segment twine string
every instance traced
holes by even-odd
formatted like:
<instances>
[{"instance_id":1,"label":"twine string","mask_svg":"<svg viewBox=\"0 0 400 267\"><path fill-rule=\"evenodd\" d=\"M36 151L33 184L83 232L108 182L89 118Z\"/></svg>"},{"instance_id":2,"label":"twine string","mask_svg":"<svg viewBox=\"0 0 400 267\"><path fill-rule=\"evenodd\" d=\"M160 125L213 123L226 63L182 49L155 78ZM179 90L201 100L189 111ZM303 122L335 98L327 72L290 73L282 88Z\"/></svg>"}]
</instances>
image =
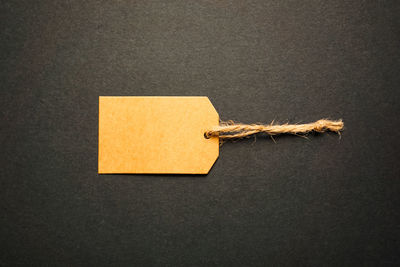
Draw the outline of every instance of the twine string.
<instances>
[{"instance_id":1,"label":"twine string","mask_svg":"<svg viewBox=\"0 0 400 267\"><path fill-rule=\"evenodd\" d=\"M241 138L253 135L259 133L265 133L271 136L281 134L287 134L302 135L306 134L310 132L316 132L320 133L330 131L340 134L340 131L343 130L344 124L341 119L335 121L326 119L322 119L315 122L306 124L288 124L274 125L274 122L266 125L262 124L247 124L235 123L232 121L225 122L221 122L219 126L216 126L209 130L204 133L206 138L217 137L221 139L234 139Z\"/></svg>"}]
</instances>

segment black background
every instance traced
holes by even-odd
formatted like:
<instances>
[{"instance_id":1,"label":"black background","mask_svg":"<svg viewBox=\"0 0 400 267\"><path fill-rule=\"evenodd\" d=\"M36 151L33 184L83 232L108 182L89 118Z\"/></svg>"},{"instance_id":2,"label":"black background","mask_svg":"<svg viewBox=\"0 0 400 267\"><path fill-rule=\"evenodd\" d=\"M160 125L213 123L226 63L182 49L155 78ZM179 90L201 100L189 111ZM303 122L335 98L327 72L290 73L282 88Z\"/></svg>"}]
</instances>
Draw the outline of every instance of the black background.
<instances>
[{"instance_id":1,"label":"black background","mask_svg":"<svg viewBox=\"0 0 400 267\"><path fill-rule=\"evenodd\" d=\"M1 103L0 265L94 266L98 265L161 266L212 266L321 265L345 266L356 265L399 265L400 230L399 209L400 202L399 133L400 6L397 1L275 1L1 1ZM208 96L224 121L230 119L243 122L310 122L322 118L343 119L346 127L340 140L337 134L310 135L309 140L292 136L277 137L275 143L267 136L226 143L220 148L220 156L208 176L140 175L97 175L98 95L149 95Z\"/></svg>"}]
</instances>

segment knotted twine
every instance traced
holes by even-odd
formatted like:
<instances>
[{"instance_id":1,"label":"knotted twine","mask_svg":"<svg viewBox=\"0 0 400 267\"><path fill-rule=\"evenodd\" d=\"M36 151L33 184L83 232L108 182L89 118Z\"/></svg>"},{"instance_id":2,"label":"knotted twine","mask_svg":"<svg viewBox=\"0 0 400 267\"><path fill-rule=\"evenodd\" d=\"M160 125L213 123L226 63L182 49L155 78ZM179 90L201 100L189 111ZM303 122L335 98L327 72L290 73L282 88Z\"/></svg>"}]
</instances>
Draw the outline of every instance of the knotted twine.
<instances>
[{"instance_id":1,"label":"knotted twine","mask_svg":"<svg viewBox=\"0 0 400 267\"><path fill-rule=\"evenodd\" d=\"M266 125L262 124L248 124L234 123L233 121L221 122L219 126L216 126L209 130L204 133L206 138L215 137L219 137L220 140L229 139L234 139L246 137L259 133L265 133L271 136L281 134L287 134L302 135L306 134L310 132L316 132L320 133L330 131L340 134L340 131L343 130L344 124L341 119L335 121L326 119L322 119L315 122L306 124L289 124L287 123L279 125L274 125L274 122Z\"/></svg>"}]
</instances>

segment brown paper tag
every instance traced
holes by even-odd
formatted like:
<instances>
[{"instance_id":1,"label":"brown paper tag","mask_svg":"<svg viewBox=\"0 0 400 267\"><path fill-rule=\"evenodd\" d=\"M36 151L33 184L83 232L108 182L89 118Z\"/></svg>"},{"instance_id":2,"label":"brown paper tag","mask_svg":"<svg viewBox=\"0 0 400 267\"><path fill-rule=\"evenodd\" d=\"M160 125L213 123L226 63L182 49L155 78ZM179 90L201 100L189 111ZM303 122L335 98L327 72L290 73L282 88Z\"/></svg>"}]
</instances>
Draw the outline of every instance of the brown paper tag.
<instances>
[{"instance_id":1,"label":"brown paper tag","mask_svg":"<svg viewBox=\"0 0 400 267\"><path fill-rule=\"evenodd\" d=\"M219 124L219 118L218 114L207 97L99 97L99 142L98 173L138 173L179 174L207 174L218 157L219 151L219 140L216 136L207 140L204 136L204 132L214 126Z\"/></svg>"}]
</instances>

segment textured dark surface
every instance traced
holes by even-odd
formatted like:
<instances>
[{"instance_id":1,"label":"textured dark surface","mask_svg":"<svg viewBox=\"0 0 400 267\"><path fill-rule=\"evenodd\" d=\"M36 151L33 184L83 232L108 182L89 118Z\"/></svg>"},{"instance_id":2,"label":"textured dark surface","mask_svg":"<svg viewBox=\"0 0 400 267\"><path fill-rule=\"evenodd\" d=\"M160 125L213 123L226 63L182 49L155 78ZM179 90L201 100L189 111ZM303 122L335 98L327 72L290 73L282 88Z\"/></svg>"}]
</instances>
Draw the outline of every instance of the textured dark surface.
<instances>
[{"instance_id":1,"label":"textured dark surface","mask_svg":"<svg viewBox=\"0 0 400 267\"><path fill-rule=\"evenodd\" d=\"M0 136L1 140L0 221L0 266L24 265L49 266L102 266L263 266L268 265L349 266L356 265L387 266L400 264L400 169L399 165L400 7L397 1L253 1L181 1L1 1L1 59ZM220 150L220 157L208 176L97 175L98 95L204 95L210 98L222 118L246 122L310 122L324 117L344 119L346 128L340 140L335 134L311 135L309 139L287 136L276 138L276 143L265 137L224 144Z\"/></svg>"}]
</instances>

